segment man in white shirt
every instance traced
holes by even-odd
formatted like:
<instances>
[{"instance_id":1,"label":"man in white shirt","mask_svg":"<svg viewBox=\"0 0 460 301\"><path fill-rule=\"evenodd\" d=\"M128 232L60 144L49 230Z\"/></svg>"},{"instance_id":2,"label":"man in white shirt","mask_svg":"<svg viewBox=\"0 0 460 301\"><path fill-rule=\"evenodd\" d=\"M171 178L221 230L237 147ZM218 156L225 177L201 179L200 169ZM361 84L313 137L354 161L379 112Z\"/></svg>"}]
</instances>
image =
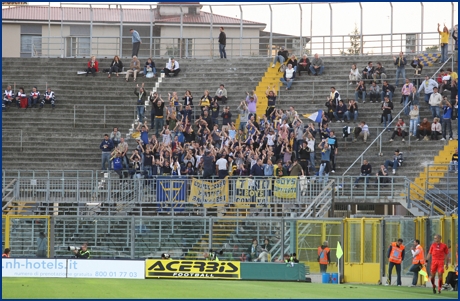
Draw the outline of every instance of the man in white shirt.
<instances>
[{"instance_id":1,"label":"man in white shirt","mask_svg":"<svg viewBox=\"0 0 460 301\"><path fill-rule=\"evenodd\" d=\"M224 179L227 175L228 177L228 161L222 156L221 158L216 161L216 168L219 179Z\"/></svg>"},{"instance_id":2,"label":"man in white shirt","mask_svg":"<svg viewBox=\"0 0 460 301\"><path fill-rule=\"evenodd\" d=\"M171 58L164 69L164 72L166 76L177 76L180 71L179 64L178 62L173 59L175 58Z\"/></svg>"},{"instance_id":3,"label":"man in white shirt","mask_svg":"<svg viewBox=\"0 0 460 301\"><path fill-rule=\"evenodd\" d=\"M431 94L429 99L429 103L433 118L437 117L441 119L442 119L442 115L440 113L440 105L442 101L442 95L438 93L438 88L436 87L433 88L433 93Z\"/></svg>"},{"instance_id":4,"label":"man in white shirt","mask_svg":"<svg viewBox=\"0 0 460 301\"><path fill-rule=\"evenodd\" d=\"M433 92L433 88L438 87L438 83L427 75L426 74L425 79L421 84L418 90L419 93L423 88L425 96L424 97L425 102L428 103L431 95Z\"/></svg>"}]
</instances>

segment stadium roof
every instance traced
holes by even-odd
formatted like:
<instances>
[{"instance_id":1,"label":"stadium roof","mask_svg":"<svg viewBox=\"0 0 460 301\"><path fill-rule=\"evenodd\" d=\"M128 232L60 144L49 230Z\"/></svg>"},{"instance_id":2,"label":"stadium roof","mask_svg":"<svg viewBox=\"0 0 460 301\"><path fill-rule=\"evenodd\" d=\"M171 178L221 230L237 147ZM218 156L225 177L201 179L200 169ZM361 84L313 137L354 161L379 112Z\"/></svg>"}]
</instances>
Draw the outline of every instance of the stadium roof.
<instances>
[{"instance_id":1,"label":"stadium roof","mask_svg":"<svg viewBox=\"0 0 460 301\"><path fill-rule=\"evenodd\" d=\"M2 9L2 22L9 21L13 21L17 23L21 21L42 21L61 22L61 18L68 22L90 22L91 17L90 8L70 7L62 7L62 12L60 7L28 6L20 6ZM121 9L117 8L93 8L93 22L98 23L104 23L119 22L121 18ZM123 9L123 23L150 23L150 11L147 9ZM202 11L198 14L183 14L183 24L210 24L211 20L211 14ZM240 25L240 19L213 14L212 17L213 24L218 25ZM180 16L160 16L158 9L154 9L154 22L168 24L180 23ZM251 21L243 20L243 25L265 28L266 24Z\"/></svg>"}]
</instances>

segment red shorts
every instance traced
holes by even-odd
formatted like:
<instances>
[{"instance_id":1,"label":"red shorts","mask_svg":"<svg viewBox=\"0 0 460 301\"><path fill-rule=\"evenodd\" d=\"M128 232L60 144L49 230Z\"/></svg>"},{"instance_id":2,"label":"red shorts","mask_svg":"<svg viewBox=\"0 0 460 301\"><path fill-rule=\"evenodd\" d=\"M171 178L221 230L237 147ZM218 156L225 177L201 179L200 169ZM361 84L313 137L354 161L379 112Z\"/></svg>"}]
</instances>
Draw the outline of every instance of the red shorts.
<instances>
[{"instance_id":1,"label":"red shorts","mask_svg":"<svg viewBox=\"0 0 460 301\"><path fill-rule=\"evenodd\" d=\"M445 273L444 272L444 261L437 261L433 260L431 263L431 275L433 275L434 276L436 272L439 274Z\"/></svg>"}]
</instances>

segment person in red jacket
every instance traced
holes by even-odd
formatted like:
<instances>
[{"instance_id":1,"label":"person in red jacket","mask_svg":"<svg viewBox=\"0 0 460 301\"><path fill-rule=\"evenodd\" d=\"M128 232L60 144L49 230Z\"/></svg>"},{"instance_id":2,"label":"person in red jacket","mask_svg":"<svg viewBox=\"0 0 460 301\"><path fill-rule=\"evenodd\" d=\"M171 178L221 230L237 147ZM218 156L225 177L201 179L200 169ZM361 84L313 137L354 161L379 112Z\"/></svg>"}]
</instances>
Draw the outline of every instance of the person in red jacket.
<instances>
[{"instance_id":1,"label":"person in red jacket","mask_svg":"<svg viewBox=\"0 0 460 301\"><path fill-rule=\"evenodd\" d=\"M392 242L388 249L387 256L389 260L389 266L387 282L385 285L387 286L391 284L391 276L393 267L396 267L397 277L397 286L401 286L402 285L401 278L401 263L404 259L405 250L404 252L405 246L403 245L403 241L400 237L396 242Z\"/></svg>"},{"instance_id":2,"label":"person in red jacket","mask_svg":"<svg viewBox=\"0 0 460 301\"><path fill-rule=\"evenodd\" d=\"M447 245L441 242L441 235L437 234L434 237L434 241L430 248L427 257L426 262L427 264L432 257L431 268L431 281L433 289L433 293L436 294L436 290L435 279L436 273L438 273L438 292L440 295L442 288L442 282L443 280L444 266L448 267L447 266L447 256L446 256L449 252Z\"/></svg>"},{"instance_id":3,"label":"person in red jacket","mask_svg":"<svg viewBox=\"0 0 460 301\"><path fill-rule=\"evenodd\" d=\"M90 61L88 61L86 72L86 77L91 72L94 77L99 70L98 67L98 62L95 57L96 56L92 56Z\"/></svg>"}]
</instances>

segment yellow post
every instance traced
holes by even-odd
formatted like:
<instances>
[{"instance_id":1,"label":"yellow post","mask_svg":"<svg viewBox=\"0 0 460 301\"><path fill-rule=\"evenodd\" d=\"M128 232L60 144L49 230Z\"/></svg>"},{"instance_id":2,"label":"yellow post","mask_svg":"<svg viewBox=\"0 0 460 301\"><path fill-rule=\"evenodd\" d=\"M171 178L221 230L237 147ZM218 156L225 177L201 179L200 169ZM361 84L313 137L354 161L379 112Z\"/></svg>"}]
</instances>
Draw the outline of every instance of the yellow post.
<instances>
[{"instance_id":1,"label":"yellow post","mask_svg":"<svg viewBox=\"0 0 460 301\"><path fill-rule=\"evenodd\" d=\"M360 262L361 266L364 262L364 242L365 234L364 236L365 228L365 220L363 217L361 220L361 230L360 245L361 253Z\"/></svg>"},{"instance_id":2,"label":"yellow post","mask_svg":"<svg viewBox=\"0 0 460 301\"><path fill-rule=\"evenodd\" d=\"M11 216L7 215L2 216L5 217L5 248L9 248L10 234L10 217Z\"/></svg>"}]
</instances>

